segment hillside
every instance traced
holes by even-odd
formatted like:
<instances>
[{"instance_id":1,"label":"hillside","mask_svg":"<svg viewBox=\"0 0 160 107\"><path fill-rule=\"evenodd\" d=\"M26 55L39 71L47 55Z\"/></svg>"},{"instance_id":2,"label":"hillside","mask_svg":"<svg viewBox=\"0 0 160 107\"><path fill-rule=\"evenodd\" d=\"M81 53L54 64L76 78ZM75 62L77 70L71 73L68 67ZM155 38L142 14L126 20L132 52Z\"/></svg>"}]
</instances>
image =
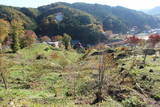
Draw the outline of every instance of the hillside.
<instances>
[{"instance_id":1,"label":"hillside","mask_svg":"<svg viewBox=\"0 0 160 107\"><path fill-rule=\"evenodd\" d=\"M100 41L105 40L107 39L103 33L102 34L103 29L99 22L91 15L85 12L62 5L58 4L59 5L55 4L55 6L53 6L50 8L45 8L41 7L36 9L37 8L19 8L15 7L1 6L0 10L1 14L0 18L10 21L14 19L18 19L18 21L22 21L24 25L25 29L30 29L35 30L38 35L43 35L54 36L60 34L58 35L63 35L63 33L67 33L71 35L72 37L72 39L77 39L84 43L88 43L93 44L97 43ZM62 14L62 19L61 21L57 21L59 20L55 18L59 17L58 14L58 13Z\"/></svg>"},{"instance_id":2,"label":"hillside","mask_svg":"<svg viewBox=\"0 0 160 107\"><path fill-rule=\"evenodd\" d=\"M140 12L122 7L112 7L104 5L94 4L76 3L72 4L61 2L35 8L24 8L5 6L0 6L0 107L160 107L160 34L148 34L148 37L145 36L135 35L124 34L133 27L139 32L152 27L158 27L160 23L160 19ZM112 31L115 33L123 33L121 34L113 34ZM145 37L149 39L142 39Z\"/></svg>"},{"instance_id":3,"label":"hillside","mask_svg":"<svg viewBox=\"0 0 160 107\"><path fill-rule=\"evenodd\" d=\"M111 30L115 33L125 33L131 28L134 26L138 26L139 30L140 31L146 29L146 26L155 27L159 26L160 19L159 21L159 19L149 15L145 14L142 12L133 10L118 6L117 7L113 7L105 5L95 4L78 3L68 4L70 3L59 2L61 3L56 3L49 5L40 7L40 8L49 9L58 5L63 5L68 6L72 8L78 9L82 11L84 11L94 16L103 26L105 30Z\"/></svg>"},{"instance_id":4,"label":"hillside","mask_svg":"<svg viewBox=\"0 0 160 107\"><path fill-rule=\"evenodd\" d=\"M86 12L91 14L97 18L104 26L105 30L106 29L112 30L117 33L122 32L126 32L126 30L127 30L133 27L133 26L137 26L139 29L140 30L144 30L147 25L151 27L155 27L159 26L159 19L152 16L151 16L139 11L133 10L118 6L116 7L106 6L108 5L93 4L79 3L69 4L63 3L66 5L70 6L74 8L79 9Z\"/></svg>"},{"instance_id":5,"label":"hillside","mask_svg":"<svg viewBox=\"0 0 160 107\"><path fill-rule=\"evenodd\" d=\"M37 26L39 26L36 32L39 34L46 35L46 34L50 36L66 33L72 35L72 39L77 39L81 41L81 42L93 44L94 43L96 43L105 39L105 35L102 34L101 29L102 31L101 26L95 18L91 15L85 12L62 5L57 5L55 4L49 8L47 7L41 7L37 8L41 11L41 15L38 18L38 23L41 23ZM60 18L62 18L59 22L58 18L57 20L58 14Z\"/></svg>"},{"instance_id":6,"label":"hillside","mask_svg":"<svg viewBox=\"0 0 160 107\"><path fill-rule=\"evenodd\" d=\"M0 6L0 18L8 20L9 22L13 19L18 19L18 20L23 22L26 29L32 29L39 35L46 35L50 36L61 35L64 33L67 33L71 35L74 40L79 40L84 43L95 44L99 42L99 41L103 41L107 40L106 36L103 33L104 30L111 30L115 33L125 33L129 30L134 26L138 26L138 31L136 32L142 31L150 27L153 28L157 27L160 25L160 21L159 19L149 15L147 15L141 12L133 10L118 6L116 7L112 7L105 5L96 4L76 3L72 4L60 2L56 3L55 3L37 8L22 8L6 6ZM56 18L58 18L59 16L60 20Z\"/></svg>"},{"instance_id":7,"label":"hillside","mask_svg":"<svg viewBox=\"0 0 160 107\"><path fill-rule=\"evenodd\" d=\"M3 6L1 4L0 9L0 18L3 19L10 21L9 22L14 19L16 19L24 24L24 27L27 29L36 29L36 25L35 21L34 21L29 17L31 16L28 16L19 10L20 9L15 7Z\"/></svg>"},{"instance_id":8,"label":"hillside","mask_svg":"<svg viewBox=\"0 0 160 107\"><path fill-rule=\"evenodd\" d=\"M102 92L105 99L103 102L99 101L95 102L96 97L95 95L99 88L99 73L100 61L101 55L93 55L94 52L98 52L98 50L94 49L87 55L78 53L74 50L65 50L61 48L58 49L46 44L40 43L38 44L34 44L30 47L27 47L18 51L17 53L8 53L9 50L7 50L3 57L0 57L1 63L0 69L4 68L2 69L6 72L1 73L1 77L5 78L8 89L6 90L2 78L0 78L0 106L5 107L11 106L12 107L26 106L31 107L159 107L160 105L160 85L159 64L160 58L158 55L156 59L157 60L153 60L154 56L148 56L146 60L146 65L142 65L143 57L138 54L139 52L134 56L126 51L128 50L121 50L121 47L111 49L115 51L114 54L114 59L108 59L107 62L106 67L110 69L105 69L104 76ZM120 54L126 54L126 57L117 59L116 57ZM110 67L116 63L116 66L110 68ZM107 59L107 56L112 54L108 53L106 55ZM138 49L141 50L140 46Z\"/></svg>"}]
</instances>

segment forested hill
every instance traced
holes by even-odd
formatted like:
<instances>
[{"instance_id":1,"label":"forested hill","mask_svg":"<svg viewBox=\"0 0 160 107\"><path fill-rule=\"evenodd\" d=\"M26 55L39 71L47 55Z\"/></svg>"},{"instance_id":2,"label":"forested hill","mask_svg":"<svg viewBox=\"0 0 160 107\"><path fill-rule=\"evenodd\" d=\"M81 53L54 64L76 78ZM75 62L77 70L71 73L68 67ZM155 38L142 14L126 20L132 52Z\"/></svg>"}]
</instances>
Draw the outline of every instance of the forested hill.
<instances>
[{"instance_id":1,"label":"forested hill","mask_svg":"<svg viewBox=\"0 0 160 107\"><path fill-rule=\"evenodd\" d=\"M158 27L160 24L160 19L154 17L137 11L121 7L112 7L105 5L96 4L76 3L72 4L60 2L56 3L54 3L49 5L43 6L36 8L22 8L6 6L0 6L0 18L7 20L10 22L12 19L17 19L22 22L23 22L25 28L28 29L33 29L39 35L45 35L52 36L60 34L67 33L71 35L73 39L77 39L83 42L88 43L96 43L103 40L107 39L103 33L101 32L104 30L111 30L115 33L125 33L131 28L134 26L138 26L139 30L143 30L147 28L154 27Z\"/></svg>"},{"instance_id":2,"label":"forested hill","mask_svg":"<svg viewBox=\"0 0 160 107\"><path fill-rule=\"evenodd\" d=\"M10 20L16 19L24 24L24 27L27 29L36 29L36 25L37 25L36 21L32 20L29 14L28 16L22 12L20 8L7 6L0 5L0 19L4 19L10 22L12 21Z\"/></svg>"},{"instance_id":3,"label":"forested hill","mask_svg":"<svg viewBox=\"0 0 160 107\"><path fill-rule=\"evenodd\" d=\"M78 3L70 4L64 3L64 4L69 6L73 8L79 9L88 13L94 16L102 23L103 23L105 29L108 29L113 31L117 33L124 32L130 28L134 26L138 26L139 30L143 30L147 28L145 27L156 27L160 25L160 19L158 19L153 16L151 16L139 11L133 10L119 6L113 7L105 5L95 4Z\"/></svg>"}]
</instances>

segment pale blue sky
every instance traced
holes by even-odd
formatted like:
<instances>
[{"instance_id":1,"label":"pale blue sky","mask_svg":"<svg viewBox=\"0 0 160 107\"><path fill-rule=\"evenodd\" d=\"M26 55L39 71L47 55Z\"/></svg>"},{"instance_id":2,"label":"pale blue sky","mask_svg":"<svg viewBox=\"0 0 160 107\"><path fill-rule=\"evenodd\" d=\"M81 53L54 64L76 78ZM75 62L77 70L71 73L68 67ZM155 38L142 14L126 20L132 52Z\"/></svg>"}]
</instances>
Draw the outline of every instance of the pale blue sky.
<instances>
[{"instance_id":1,"label":"pale blue sky","mask_svg":"<svg viewBox=\"0 0 160 107\"><path fill-rule=\"evenodd\" d=\"M160 6L160 0L0 0L0 4L13 6L24 7L36 7L40 6L45 5L56 2L60 2L60 1L72 3L76 2L80 2L95 3L104 4L113 6L117 6L118 5L133 9L147 9L152 8L158 6Z\"/></svg>"}]
</instances>

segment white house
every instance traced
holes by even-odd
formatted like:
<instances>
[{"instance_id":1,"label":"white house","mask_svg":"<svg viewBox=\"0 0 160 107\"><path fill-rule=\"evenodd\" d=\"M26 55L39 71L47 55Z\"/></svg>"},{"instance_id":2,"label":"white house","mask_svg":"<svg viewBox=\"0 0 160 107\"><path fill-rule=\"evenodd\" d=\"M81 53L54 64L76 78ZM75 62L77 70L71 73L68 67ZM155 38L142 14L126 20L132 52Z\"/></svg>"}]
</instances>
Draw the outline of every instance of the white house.
<instances>
[{"instance_id":1,"label":"white house","mask_svg":"<svg viewBox=\"0 0 160 107\"><path fill-rule=\"evenodd\" d=\"M63 15L60 11L59 13L57 13L55 17L56 21L61 22L62 21L64 16Z\"/></svg>"},{"instance_id":2,"label":"white house","mask_svg":"<svg viewBox=\"0 0 160 107\"><path fill-rule=\"evenodd\" d=\"M51 45L57 48L59 48L60 42L58 41L54 42L47 42L47 44Z\"/></svg>"}]
</instances>

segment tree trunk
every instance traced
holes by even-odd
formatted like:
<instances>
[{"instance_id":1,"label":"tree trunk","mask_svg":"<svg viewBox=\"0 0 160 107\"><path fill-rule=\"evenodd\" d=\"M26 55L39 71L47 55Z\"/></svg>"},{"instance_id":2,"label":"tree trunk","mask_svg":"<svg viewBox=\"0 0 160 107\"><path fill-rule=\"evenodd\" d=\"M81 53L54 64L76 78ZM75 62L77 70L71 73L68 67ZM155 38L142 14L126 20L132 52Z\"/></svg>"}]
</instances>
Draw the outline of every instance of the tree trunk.
<instances>
[{"instance_id":1,"label":"tree trunk","mask_svg":"<svg viewBox=\"0 0 160 107\"><path fill-rule=\"evenodd\" d=\"M65 43L65 49L68 50L68 43Z\"/></svg>"},{"instance_id":2,"label":"tree trunk","mask_svg":"<svg viewBox=\"0 0 160 107\"><path fill-rule=\"evenodd\" d=\"M5 77L4 76L2 72L1 75L5 88L6 89L8 89Z\"/></svg>"},{"instance_id":3,"label":"tree trunk","mask_svg":"<svg viewBox=\"0 0 160 107\"><path fill-rule=\"evenodd\" d=\"M146 53L144 57L143 64L147 63L146 62L147 55Z\"/></svg>"}]
</instances>

